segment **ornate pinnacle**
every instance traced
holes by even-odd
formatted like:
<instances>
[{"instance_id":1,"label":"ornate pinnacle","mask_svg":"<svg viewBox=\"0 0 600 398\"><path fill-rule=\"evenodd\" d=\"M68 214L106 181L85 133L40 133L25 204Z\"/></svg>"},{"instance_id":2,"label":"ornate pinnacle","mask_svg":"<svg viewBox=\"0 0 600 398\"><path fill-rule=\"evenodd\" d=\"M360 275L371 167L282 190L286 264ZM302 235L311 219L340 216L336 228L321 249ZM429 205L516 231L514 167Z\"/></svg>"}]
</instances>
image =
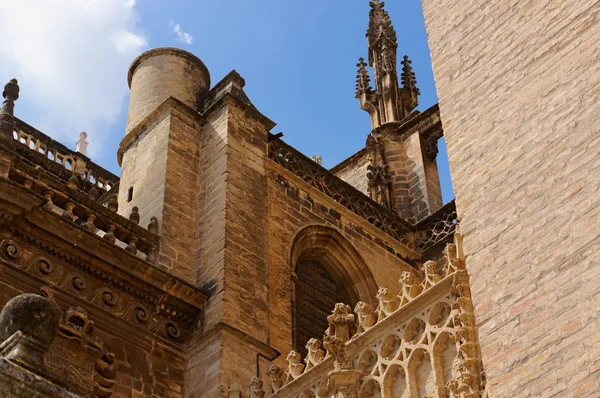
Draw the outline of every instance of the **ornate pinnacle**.
<instances>
[{"instance_id":1,"label":"ornate pinnacle","mask_svg":"<svg viewBox=\"0 0 600 398\"><path fill-rule=\"evenodd\" d=\"M370 92L372 89L370 85L370 78L367 70L366 69L367 64L363 60L362 56L357 64L358 69L356 85L356 96L357 98L362 94Z\"/></svg>"},{"instance_id":2,"label":"ornate pinnacle","mask_svg":"<svg viewBox=\"0 0 600 398\"><path fill-rule=\"evenodd\" d=\"M411 65L412 61L409 60L408 56L405 55L401 63L403 67L402 68L401 81L404 87L415 93L416 95L420 95L420 91L415 84L417 84L416 77Z\"/></svg>"},{"instance_id":3,"label":"ornate pinnacle","mask_svg":"<svg viewBox=\"0 0 600 398\"><path fill-rule=\"evenodd\" d=\"M397 48L397 36L388 13L384 8L385 3L379 0L374 0L369 3L371 9L369 16L369 27L367 32L367 36L369 43L370 50L375 50L380 45L382 41L387 41L393 48Z\"/></svg>"},{"instance_id":4,"label":"ornate pinnacle","mask_svg":"<svg viewBox=\"0 0 600 398\"><path fill-rule=\"evenodd\" d=\"M5 86L2 94L4 98L0 112L0 138L12 142L12 137L14 125L14 103L19 97L20 88L16 79L11 79Z\"/></svg>"}]
</instances>

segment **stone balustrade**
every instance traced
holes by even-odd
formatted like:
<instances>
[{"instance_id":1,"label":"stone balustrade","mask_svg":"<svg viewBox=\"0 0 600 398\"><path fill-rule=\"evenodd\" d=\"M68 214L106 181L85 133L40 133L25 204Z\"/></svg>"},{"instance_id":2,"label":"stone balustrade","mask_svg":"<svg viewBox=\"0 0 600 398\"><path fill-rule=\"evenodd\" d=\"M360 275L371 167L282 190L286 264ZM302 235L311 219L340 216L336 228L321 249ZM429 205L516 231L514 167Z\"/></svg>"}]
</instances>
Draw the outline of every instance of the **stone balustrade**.
<instances>
[{"instance_id":1,"label":"stone balustrade","mask_svg":"<svg viewBox=\"0 0 600 398\"><path fill-rule=\"evenodd\" d=\"M110 191L119 181L118 177L101 167L92 162L89 158L82 154L71 150L59 142L54 140L48 136L19 119L14 118L14 124L15 128L13 134L14 140L22 145L15 145L15 150L23 157L30 160L34 164L40 165L60 177L69 176L73 173L79 174L81 181L81 188L86 191L90 190L93 187L102 192Z\"/></svg>"},{"instance_id":2,"label":"stone balustrade","mask_svg":"<svg viewBox=\"0 0 600 398\"><path fill-rule=\"evenodd\" d=\"M431 248L440 244L444 244L451 241L456 229L458 222L455 201L453 200L442 207L438 211L416 225L415 242L415 248L422 252L424 252Z\"/></svg>"},{"instance_id":3,"label":"stone balustrade","mask_svg":"<svg viewBox=\"0 0 600 398\"><path fill-rule=\"evenodd\" d=\"M135 207L128 220L117 214L118 204L116 196L112 197L104 207L98 200L98 191L90 190L86 192L80 189L82 182L75 172L65 185L63 181L52 173L40 168L33 166L23 159L16 159L11 174L11 179L43 196L47 199L44 209L59 216L66 221L71 222L88 232L101 238L108 243L117 245L128 252L142 258L151 263L155 263L159 239L158 234L158 221L154 216L147 229L138 225L140 217Z\"/></svg>"},{"instance_id":4,"label":"stone balustrade","mask_svg":"<svg viewBox=\"0 0 600 398\"><path fill-rule=\"evenodd\" d=\"M455 244L448 244L445 249L446 265L440 274L436 270L436 264L431 261L424 263L421 276L406 271L399 283L399 294L393 295L385 288L380 288L377 294L377 306L375 310L367 303L359 302L352 311L348 305L338 303L328 318L329 325L322 342L312 338L307 345L308 355L303 359L294 351L288 353L286 370L272 363L266 374L269 381L266 391L250 389L250 397L292 398L329 397L343 398L400 397L451 397L471 398L480 397L483 390L482 368L473 315L468 276L463 259L458 258ZM241 397L241 392L229 396Z\"/></svg>"}]
</instances>

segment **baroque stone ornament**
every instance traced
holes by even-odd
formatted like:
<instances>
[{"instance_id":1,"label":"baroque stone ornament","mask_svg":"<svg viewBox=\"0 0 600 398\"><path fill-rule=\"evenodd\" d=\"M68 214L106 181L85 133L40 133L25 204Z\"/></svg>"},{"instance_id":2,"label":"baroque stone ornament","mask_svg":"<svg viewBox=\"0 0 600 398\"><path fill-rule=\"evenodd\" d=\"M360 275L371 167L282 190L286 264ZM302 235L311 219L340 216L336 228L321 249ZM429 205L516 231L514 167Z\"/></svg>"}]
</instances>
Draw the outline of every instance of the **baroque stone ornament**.
<instances>
[{"instance_id":1,"label":"baroque stone ornament","mask_svg":"<svg viewBox=\"0 0 600 398\"><path fill-rule=\"evenodd\" d=\"M71 307L65 311L58 328L58 334L46 356L46 365L56 378L69 388L69 390L82 396L106 398L112 396L112 388L115 382L116 371L113 354L105 350L103 341L91 335L94 330L94 322L90 320L85 310L79 307Z\"/></svg>"},{"instance_id":2,"label":"baroque stone ornament","mask_svg":"<svg viewBox=\"0 0 600 398\"><path fill-rule=\"evenodd\" d=\"M0 244L0 256L7 261L14 261L18 259L22 256L22 250L19 244L14 241L10 239L4 239Z\"/></svg>"}]
</instances>

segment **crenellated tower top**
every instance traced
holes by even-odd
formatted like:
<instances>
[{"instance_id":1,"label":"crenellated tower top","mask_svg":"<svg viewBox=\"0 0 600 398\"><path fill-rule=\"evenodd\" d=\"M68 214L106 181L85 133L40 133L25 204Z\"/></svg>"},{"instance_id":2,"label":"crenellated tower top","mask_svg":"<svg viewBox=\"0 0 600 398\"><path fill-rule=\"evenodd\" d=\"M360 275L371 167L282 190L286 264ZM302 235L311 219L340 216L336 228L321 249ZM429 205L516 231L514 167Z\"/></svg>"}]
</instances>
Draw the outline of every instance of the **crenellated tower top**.
<instances>
[{"instance_id":1,"label":"crenellated tower top","mask_svg":"<svg viewBox=\"0 0 600 398\"><path fill-rule=\"evenodd\" d=\"M359 100L361 108L369 112L373 129L387 123L401 121L408 116L413 109L418 105L419 90L416 86L416 79L407 56L403 59L402 87L400 87L397 69L397 35L388 13L384 8L385 3L379 0L370 0L369 26L366 34L368 43L368 65L372 67L374 71L375 91L369 85L369 76L363 59L359 59L356 89L356 96Z\"/></svg>"}]
</instances>

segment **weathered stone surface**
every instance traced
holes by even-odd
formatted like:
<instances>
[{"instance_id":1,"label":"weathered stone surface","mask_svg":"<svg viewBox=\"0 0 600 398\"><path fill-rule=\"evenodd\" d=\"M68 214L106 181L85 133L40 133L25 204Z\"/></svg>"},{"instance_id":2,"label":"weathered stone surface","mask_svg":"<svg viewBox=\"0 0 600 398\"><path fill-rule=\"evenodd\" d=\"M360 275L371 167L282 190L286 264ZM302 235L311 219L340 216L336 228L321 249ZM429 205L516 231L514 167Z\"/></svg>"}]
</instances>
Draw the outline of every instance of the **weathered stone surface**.
<instances>
[{"instance_id":1,"label":"weathered stone surface","mask_svg":"<svg viewBox=\"0 0 600 398\"><path fill-rule=\"evenodd\" d=\"M53 383L8 361L7 359L0 357L0 395L4 398L79 398L79 396L70 392L64 388Z\"/></svg>"}]
</instances>

